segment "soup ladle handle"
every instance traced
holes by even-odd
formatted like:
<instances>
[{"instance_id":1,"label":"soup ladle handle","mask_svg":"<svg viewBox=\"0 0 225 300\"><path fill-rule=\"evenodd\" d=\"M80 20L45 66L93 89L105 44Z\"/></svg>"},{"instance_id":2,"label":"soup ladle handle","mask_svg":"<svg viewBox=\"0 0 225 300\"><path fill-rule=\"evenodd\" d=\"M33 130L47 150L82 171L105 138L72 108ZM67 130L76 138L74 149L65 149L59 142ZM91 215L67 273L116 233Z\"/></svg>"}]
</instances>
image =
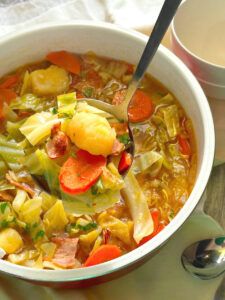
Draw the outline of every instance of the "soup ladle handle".
<instances>
[{"instance_id":1,"label":"soup ladle handle","mask_svg":"<svg viewBox=\"0 0 225 300\"><path fill-rule=\"evenodd\" d=\"M178 7L182 0L165 0L159 15L146 45L131 81L128 87L127 94L126 92L125 100L122 105L125 113L126 112L130 101L136 90L150 63L156 52L175 14Z\"/></svg>"}]
</instances>

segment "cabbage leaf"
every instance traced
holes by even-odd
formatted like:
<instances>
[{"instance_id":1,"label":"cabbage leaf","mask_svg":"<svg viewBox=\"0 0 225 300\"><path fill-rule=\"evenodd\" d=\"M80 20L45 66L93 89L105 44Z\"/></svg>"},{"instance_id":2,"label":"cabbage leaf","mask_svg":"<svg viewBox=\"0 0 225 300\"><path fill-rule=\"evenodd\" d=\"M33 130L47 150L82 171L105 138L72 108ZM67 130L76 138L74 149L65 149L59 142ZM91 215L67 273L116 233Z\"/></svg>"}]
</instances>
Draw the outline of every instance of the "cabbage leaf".
<instances>
[{"instance_id":1,"label":"cabbage leaf","mask_svg":"<svg viewBox=\"0 0 225 300\"><path fill-rule=\"evenodd\" d=\"M179 118L178 109L176 105L170 105L170 106L163 108L162 107L162 111L164 116L164 120L166 125L168 134L170 138L174 138L179 132Z\"/></svg>"},{"instance_id":2,"label":"cabbage leaf","mask_svg":"<svg viewBox=\"0 0 225 300\"><path fill-rule=\"evenodd\" d=\"M163 156L159 153L153 150L152 151L146 152L135 158L132 167L132 171L134 174L138 174L142 172L147 172L152 176L156 176L157 174L160 170L162 166L163 160Z\"/></svg>"},{"instance_id":3,"label":"cabbage leaf","mask_svg":"<svg viewBox=\"0 0 225 300\"><path fill-rule=\"evenodd\" d=\"M64 207L66 212L70 214L93 214L101 212L110 207L111 207L120 200L121 196L120 195L120 191L111 191L109 190L102 194L93 195L90 191L86 191L88 192L78 195L72 196L68 194L66 194L62 192L61 195L61 199L62 197Z\"/></svg>"},{"instance_id":4,"label":"cabbage leaf","mask_svg":"<svg viewBox=\"0 0 225 300\"><path fill-rule=\"evenodd\" d=\"M125 179L125 188L121 191L124 198L129 208L134 224L134 231L133 236L135 241L138 243L142 240L142 238L151 234L154 230L154 226L152 218L148 207L147 200L142 190L141 189L139 184L132 171L129 171Z\"/></svg>"},{"instance_id":5,"label":"cabbage leaf","mask_svg":"<svg viewBox=\"0 0 225 300\"><path fill-rule=\"evenodd\" d=\"M20 128L21 133L27 138L30 143L34 146L50 135L52 126L55 124L60 122L60 120L57 115L52 115L51 113L47 112L40 112L42 113L37 113L30 116Z\"/></svg>"}]
</instances>

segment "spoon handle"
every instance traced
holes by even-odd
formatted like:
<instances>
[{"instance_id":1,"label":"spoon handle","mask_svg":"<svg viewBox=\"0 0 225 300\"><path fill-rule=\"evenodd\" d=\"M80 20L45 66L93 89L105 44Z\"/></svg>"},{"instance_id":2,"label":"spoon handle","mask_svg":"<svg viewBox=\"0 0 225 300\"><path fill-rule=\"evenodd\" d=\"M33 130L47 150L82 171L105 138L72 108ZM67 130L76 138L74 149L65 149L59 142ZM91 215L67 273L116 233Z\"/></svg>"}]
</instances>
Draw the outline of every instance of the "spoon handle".
<instances>
[{"instance_id":1,"label":"spoon handle","mask_svg":"<svg viewBox=\"0 0 225 300\"><path fill-rule=\"evenodd\" d=\"M175 14L178 7L182 0L165 0L160 13L147 43L137 67L127 91L124 103L124 108L128 107L130 101L139 84L149 65L158 48L161 41L171 22Z\"/></svg>"}]
</instances>

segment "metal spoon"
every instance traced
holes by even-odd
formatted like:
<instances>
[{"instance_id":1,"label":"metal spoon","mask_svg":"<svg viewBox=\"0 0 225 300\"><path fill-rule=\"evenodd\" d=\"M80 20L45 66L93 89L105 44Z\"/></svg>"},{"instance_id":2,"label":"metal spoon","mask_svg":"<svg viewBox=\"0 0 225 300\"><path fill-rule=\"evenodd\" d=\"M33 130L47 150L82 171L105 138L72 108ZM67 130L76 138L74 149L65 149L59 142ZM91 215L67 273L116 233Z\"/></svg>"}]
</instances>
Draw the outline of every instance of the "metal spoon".
<instances>
[{"instance_id":1,"label":"metal spoon","mask_svg":"<svg viewBox=\"0 0 225 300\"><path fill-rule=\"evenodd\" d=\"M104 102L94 99L83 98L78 100L84 100L89 104L93 106L109 113L115 116L119 120L127 122L128 120L128 109L131 99L135 92L151 61L154 56L165 33L175 14L178 7L182 0L165 0L162 8L148 41L138 64L136 70L128 87L125 99L122 104L114 106ZM131 135L132 141L133 139Z\"/></svg>"},{"instance_id":2,"label":"metal spoon","mask_svg":"<svg viewBox=\"0 0 225 300\"><path fill-rule=\"evenodd\" d=\"M181 258L184 268L189 272L202 279L210 279L215 278L225 272L225 236L221 236L213 239L208 239L199 241L186 248L183 253Z\"/></svg>"}]
</instances>

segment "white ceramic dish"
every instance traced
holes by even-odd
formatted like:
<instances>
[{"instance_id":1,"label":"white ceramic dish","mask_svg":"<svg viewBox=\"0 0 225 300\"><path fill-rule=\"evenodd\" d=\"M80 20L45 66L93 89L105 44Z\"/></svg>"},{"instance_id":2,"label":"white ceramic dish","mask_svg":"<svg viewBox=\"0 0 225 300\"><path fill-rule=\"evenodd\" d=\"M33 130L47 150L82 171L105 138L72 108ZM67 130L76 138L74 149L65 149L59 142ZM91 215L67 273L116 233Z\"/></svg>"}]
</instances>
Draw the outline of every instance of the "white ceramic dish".
<instances>
[{"instance_id":1,"label":"white ceramic dish","mask_svg":"<svg viewBox=\"0 0 225 300\"><path fill-rule=\"evenodd\" d=\"M225 99L225 36L224 32L225 24L225 0L186 0L180 7L172 23L171 40L171 46L173 51L190 69L197 78L208 96L220 99Z\"/></svg>"},{"instance_id":2,"label":"white ceramic dish","mask_svg":"<svg viewBox=\"0 0 225 300\"><path fill-rule=\"evenodd\" d=\"M168 50L161 46L158 51L148 71L156 78L162 82L180 101L187 113L192 119L196 135L198 154L198 166L196 182L193 190L188 200L179 213L165 229L154 238L142 246L127 254L121 257L103 264L87 268L71 270L55 271L33 269L15 265L0 259L0 270L6 273L43 284L62 286L69 282L78 286L83 286L85 281L93 283L111 278L114 274L126 272L131 266L143 260L166 242L169 237L181 226L191 213L197 204L204 190L208 180L213 163L215 142L213 121L209 106L204 94L199 84L193 75L181 61L173 54ZM147 41L147 37L139 33L123 29L113 25L102 23L80 22L76 23L48 25L32 29L26 32L16 33L0 41L0 62L1 60L0 76L26 63L42 59L49 51L63 49L70 51L81 53L92 50L98 54L128 61L135 64L137 63Z\"/></svg>"}]
</instances>

